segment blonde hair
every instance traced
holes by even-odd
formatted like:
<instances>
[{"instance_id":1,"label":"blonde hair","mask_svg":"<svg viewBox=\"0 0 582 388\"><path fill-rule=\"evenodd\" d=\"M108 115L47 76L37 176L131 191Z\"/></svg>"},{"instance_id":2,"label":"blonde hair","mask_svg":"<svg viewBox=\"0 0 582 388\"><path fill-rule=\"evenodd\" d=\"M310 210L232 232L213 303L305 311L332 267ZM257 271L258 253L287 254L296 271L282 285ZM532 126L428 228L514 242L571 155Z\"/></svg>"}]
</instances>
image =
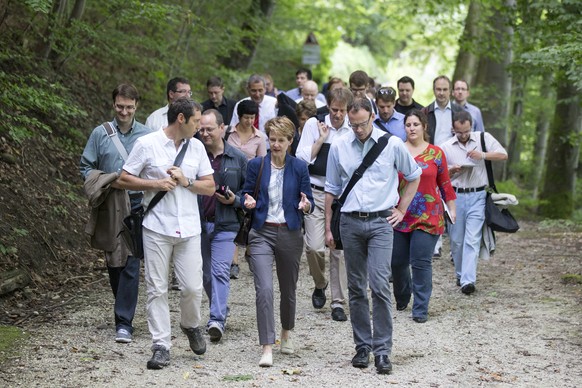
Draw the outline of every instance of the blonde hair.
<instances>
[{"instance_id":1,"label":"blonde hair","mask_svg":"<svg viewBox=\"0 0 582 388\"><path fill-rule=\"evenodd\" d=\"M265 124L265 130L268 137L272 132L276 135L280 135L285 137L289 140L293 139L295 132L295 127L292 121L285 116L277 117L268 120Z\"/></svg>"}]
</instances>

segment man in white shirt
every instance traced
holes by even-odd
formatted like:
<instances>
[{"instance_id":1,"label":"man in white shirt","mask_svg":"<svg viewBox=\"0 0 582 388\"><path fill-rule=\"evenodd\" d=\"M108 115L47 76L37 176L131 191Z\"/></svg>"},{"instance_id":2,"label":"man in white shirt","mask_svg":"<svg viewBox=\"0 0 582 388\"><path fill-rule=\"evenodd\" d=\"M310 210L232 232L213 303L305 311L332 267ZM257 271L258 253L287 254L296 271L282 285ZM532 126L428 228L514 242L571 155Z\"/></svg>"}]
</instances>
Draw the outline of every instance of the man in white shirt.
<instances>
[{"instance_id":1,"label":"man in white shirt","mask_svg":"<svg viewBox=\"0 0 582 388\"><path fill-rule=\"evenodd\" d=\"M265 79L260 75L254 74L249 77L247 84L247 92L249 96L243 99L244 100L252 100L259 105L259 114L255 116L255 121L254 126L266 134L264 127L265 124L268 120L277 116L277 108L276 110L277 99L271 96L265 95L266 91L266 86ZM241 100L235 105L232 120L231 118L230 126L234 127L240 120L237 111L238 104L243 100Z\"/></svg>"},{"instance_id":2,"label":"man in white shirt","mask_svg":"<svg viewBox=\"0 0 582 388\"><path fill-rule=\"evenodd\" d=\"M181 77L177 77L170 80L167 84L167 89L166 93L167 95L168 105L160 108L150 114L146 121L146 126L156 131L168 126L168 121L167 114L169 105L178 98L187 97L191 97L192 93L189 82L186 78Z\"/></svg>"},{"instance_id":3,"label":"man in white shirt","mask_svg":"<svg viewBox=\"0 0 582 388\"><path fill-rule=\"evenodd\" d=\"M310 181L315 204L313 212L305 216L305 251L311 274L315 284L312 300L314 308L320 309L325 305L326 299L325 293L328 283L325 274L325 255L326 251L325 238L325 194L324 189L326 177L327 157L331 144L337 137L350 132L347 116L347 106L353 101L353 95L347 88L338 88L329 92L328 96L330 113L321 120L319 116L308 119L304 126L302 134L296 152L296 157L309 163ZM347 280L343 258L340 250L330 249L329 279L331 287L332 302L331 300L332 319L336 321L343 321L347 320L344 309L346 296L346 284Z\"/></svg>"},{"instance_id":4,"label":"man in white shirt","mask_svg":"<svg viewBox=\"0 0 582 388\"><path fill-rule=\"evenodd\" d=\"M314 101L316 105L316 108L320 108L326 106L326 104L317 98L318 94L318 86L316 82L311 80L307 80L309 81L305 81L301 90L301 97L295 100L296 104L303 100Z\"/></svg>"},{"instance_id":5,"label":"man in white shirt","mask_svg":"<svg viewBox=\"0 0 582 388\"><path fill-rule=\"evenodd\" d=\"M451 244L451 251L455 267L457 283L463 293L468 295L475 292L478 259L481 242L483 225L485 218L486 187L488 182L485 160L501 161L508 158L507 152L499 142L490 134L485 132L484 137L487 152L483 151L480 137L482 133L472 131L472 117L468 111L462 111L455 114L453 121L453 125L455 136L444 143L441 147L446 156L452 185L457 194L456 205L456 223L448 225Z\"/></svg>"},{"instance_id":6,"label":"man in white shirt","mask_svg":"<svg viewBox=\"0 0 582 388\"><path fill-rule=\"evenodd\" d=\"M200 125L202 107L192 99L180 98L171 103L167 114L169 123L167 127L138 139L124 166L119 180L121 188L144 191L144 208L160 190L167 192L152 210L146 213L143 223L143 242L145 257L145 279L147 287L147 311L148 325L153 341L153 355L147 364L147 369L161 369L170 363L171 327L168 299L168 280L170 261L174 262L176 276L180 286L180 307L181 311L180 326L189 339L191 349L198 355L205 353L207 346L202 335L200 310L203 290L201 244L201 225L196 195L213 195L215 188L212 169L203 144L193 137ZM173 166L176 156L187 146L181 166Z\"/></svg>"}]
</instances>

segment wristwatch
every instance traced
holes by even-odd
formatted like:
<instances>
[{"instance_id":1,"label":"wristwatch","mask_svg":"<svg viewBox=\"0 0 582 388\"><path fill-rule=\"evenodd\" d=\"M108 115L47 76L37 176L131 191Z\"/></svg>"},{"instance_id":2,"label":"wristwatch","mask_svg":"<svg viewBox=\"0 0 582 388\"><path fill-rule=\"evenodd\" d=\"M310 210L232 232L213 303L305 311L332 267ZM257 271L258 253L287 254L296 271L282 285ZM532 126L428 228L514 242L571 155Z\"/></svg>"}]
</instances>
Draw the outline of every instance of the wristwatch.
<instances>
[{"instance_id":1,"label":"wristwatch","mask_svg":"<svg viewBox=\"0 0 582 388\"><path fill-rule=\"evenodd\" d=\"M188 185L186 186L184 187L188 189L193 185L193 181L192 178L187 178Z\"/></svg>"}]
</instances>

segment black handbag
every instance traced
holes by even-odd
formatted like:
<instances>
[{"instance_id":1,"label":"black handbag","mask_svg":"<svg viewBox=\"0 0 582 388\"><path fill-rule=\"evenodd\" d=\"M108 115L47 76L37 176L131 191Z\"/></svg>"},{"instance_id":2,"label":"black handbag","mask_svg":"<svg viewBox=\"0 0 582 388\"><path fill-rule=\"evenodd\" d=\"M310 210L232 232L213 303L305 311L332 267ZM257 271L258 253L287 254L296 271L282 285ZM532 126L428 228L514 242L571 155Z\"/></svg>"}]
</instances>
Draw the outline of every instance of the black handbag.
<instances>
[{"instance_id":1,"label":"black handbag","mask_svg":"<svg viewBox=\"0 0 582 388\"><path fill-rule=\"evenodd\" d=\"M157 203L164 197L167 191L160 191L154 196L145 210L141 206L137 209L133 209L129 215L123 219L121 231L119 233L133 256L140 259L144 259L143 238L143 220L147 212L154 208ZM179 167L183 159L189 144L189 140L187 140L174 161L174 166Z\"/></svg>"},{"instance_id":2,"label":"black handbag","mask_svg":"<svg viewBox=\"0 0 582 388\"><path fill-rule=\"evenodd\" d=\"M489 190L486 195L485 214L485 220L490 229L497 232L514 233L518 231L520 227L517 222L508 209L501 209L495 205L491 196L491 192ZM489 184L489 188L496 193L498 193L494 182L494 178L491 163L491 161L485 160ZM484 131L481 134L481 144L483 152L487 152L484 139Z\"/></svg>"},{"instance_id":3,"label":"black handbag","mask_svg":"<svg viewBox=\"0 0 582 388\"><path fill-rule=\"evenodd\" d=\"M238 232L234 239L234 243L238 246L244 246L248 245L248 238L250 231L252 227L252 223L254 211L246 211L243 216L241 224ZM261 163L254 190L253 197L256 201L258 196L264 163L264 157L262 157Z\"/></svg>"},{"instance_id":4,"label":"black handbag","mask_svg":"<svg viewBox=\"0 0 582 388\"><path fill-rule=\"evenodd\" d=\"M386 146L388 144L388 140L391 134L387 133L379 138L377 143L373 146L365 156L360 165L354 172L344 191L339 199L334 199L331 207L332 209L332 214L330 222L330 227L335 245L335 249L342 250L343 246L341 239L340 227L341 217L341 209L349 193L363 174L368 167L374 163L374 162Z\"/></svg>"}]
</instances>

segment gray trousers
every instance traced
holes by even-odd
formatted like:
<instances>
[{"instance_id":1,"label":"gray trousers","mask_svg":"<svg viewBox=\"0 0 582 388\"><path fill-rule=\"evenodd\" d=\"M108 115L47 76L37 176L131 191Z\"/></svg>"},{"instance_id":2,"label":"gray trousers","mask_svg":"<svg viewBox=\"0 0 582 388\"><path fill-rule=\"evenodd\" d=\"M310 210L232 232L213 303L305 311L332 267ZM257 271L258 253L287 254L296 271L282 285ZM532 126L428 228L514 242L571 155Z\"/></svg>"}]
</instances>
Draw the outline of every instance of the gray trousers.
<instances>
[{"instance_id":1,"label":"gray trousers","mask_svg":"<svg viewBox=\"0 0 582 388\"><path fill-rule=\"evenodd\" d=\"M292 330L295 324L296 302L296 287L298 278L300 259L303 249L303 238L301 230L289 231L287 226L265 226L259 230L250 229L249 238L249 265L254 277L256 296L256 313L260 345L267 345L274 344L276 338L274 312L273 265L275 263L280 293L280 315L282 328L286 330Z\"/></svg>"}]
</instances>

